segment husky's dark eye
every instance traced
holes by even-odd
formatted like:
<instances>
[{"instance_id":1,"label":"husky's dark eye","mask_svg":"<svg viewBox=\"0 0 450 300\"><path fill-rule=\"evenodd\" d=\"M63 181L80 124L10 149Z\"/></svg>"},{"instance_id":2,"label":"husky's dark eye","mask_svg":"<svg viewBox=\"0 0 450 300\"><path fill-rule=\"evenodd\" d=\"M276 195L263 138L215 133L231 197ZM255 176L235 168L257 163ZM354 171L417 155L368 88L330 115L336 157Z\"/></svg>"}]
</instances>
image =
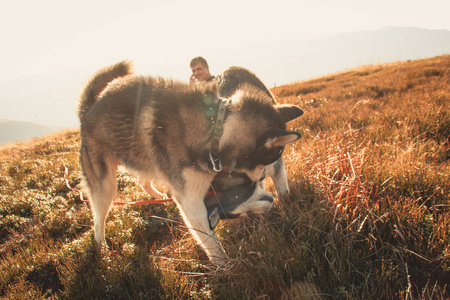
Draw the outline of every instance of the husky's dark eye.
<instances>
[{"instance_id":1,"label":"husky's dark eye","mask_svg":"<svg viewBox=\"0 0 450 300\"><path fill-rule=\"evenodd\" d=\"M277 147L275 148L267 151L269 152L267 156L267 162L269 162L268 164L274 163L274 162L280 158L283 152L284 148L282 147Z\"/></svg>"},{"instance_id":2,"label":"husky's dark eye","mask_svg":"<svg viewBox=\"0 0 450 300\"><path fill-rule=\"evenodd\" d=\"M240 168L251 170L259 166L266 166L271 164L278 160L281 156L285 147L277 147L269 148L262 146L252 153L248 155L242 156L237 159L237 166Z\"/></svg>"},{"instance_id":3,"label":"husky's dark eye","mask_svg":"<svg viewBox=\"0 0 450 300\"><path fill-rule=\"evenodd\" d=\"M280 158L282 154L284 149L281 147L276 147L272 148L260 147L262 148L258 149L254 155L255 159L256 165L269 165L273 163Z\"/></svg>"}]
</instances>

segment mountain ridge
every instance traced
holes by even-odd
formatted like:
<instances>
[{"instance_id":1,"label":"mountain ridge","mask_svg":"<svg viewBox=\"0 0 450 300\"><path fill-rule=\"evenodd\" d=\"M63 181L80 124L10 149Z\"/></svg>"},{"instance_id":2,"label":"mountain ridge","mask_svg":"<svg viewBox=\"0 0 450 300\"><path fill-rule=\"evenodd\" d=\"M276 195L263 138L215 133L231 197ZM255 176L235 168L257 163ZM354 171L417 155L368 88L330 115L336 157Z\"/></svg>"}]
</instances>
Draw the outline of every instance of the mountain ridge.
<instances>
[{"instance_id":1,"label":"mountain ridge","mask_svg":"<svg viewBox=\"0 0 450 300\"><path fill-rule=\"evenodd\" d=\"M39 138L58 131L62 129L61 127L56 127L44 126L30 122L24 121L19 121L4 119L0 119L0 145L22 141L26 141L35 138Z\"/></svg>"},{"instance_id":2,"label":"mountain ridge","mask_svg":"<svg viewBox=\"0 0 450 300\"><path fill-rule=\"evenodd\" d=\"M215 52L205 53L205 57L216 74L233 65L249 69L259 76L269 88L300 81L354 68L359 66L427 58L450 53L450 30L433 30L414 27L398 27L388 26L378 30L344 33L324 38L296 41L272 42ZM79 123L76 113L75 104L76 97L85 80L91 76L93 71L86 66L80 66L70 71L50 75L22 78L12 78L6 83L0 83L0 105L3 109L0 117L31 122L36 120L43 125L55 124L62 127L77 127ZM166 70L174 70L173 78L187 81L189 73L188 63L175 58L167 62ZM146 75L160 75L158 69L151 64L152 58L147 54L148 60L135 60L138 73Z\"/></svg>"},{"instance_id":3,"label":"mountain ridge","mask_svg":"<svg viewBox=\"0 0 450 300\"><path fill-rule=\"evenodd\" d=\"M427 58L450 53L450 31L444 30L432 30L414 27L398 27L388 26L378 30L343 33L324 38L300 41L281 42L277 45L255 46L251 51L257 53L253 61L264 61L264 65L255 63L250 69L260 76L269 87L285 84L316 77L365 65L369 65ZM280 65L276 59L264 60L264 57L273 57L272 53L282 53L285 64Z\"/></svg>"}]
</instances>

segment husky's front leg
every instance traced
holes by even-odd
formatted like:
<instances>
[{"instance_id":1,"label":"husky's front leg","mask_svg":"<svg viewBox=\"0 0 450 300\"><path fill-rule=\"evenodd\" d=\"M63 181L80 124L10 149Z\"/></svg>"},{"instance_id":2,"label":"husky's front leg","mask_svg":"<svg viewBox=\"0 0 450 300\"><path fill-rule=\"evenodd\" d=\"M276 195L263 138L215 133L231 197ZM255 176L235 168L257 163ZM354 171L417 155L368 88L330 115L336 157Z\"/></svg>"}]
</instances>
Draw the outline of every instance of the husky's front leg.
<instances>
[{"instance_id":1,"label":"husky's front leg","mask_svg":"<svg viewBox=\"0 0 450 300\"><path fill-rule=\"evenodd\" d=\"M202 247L212 262L218 265L224 265L227 261L227 256L215 232L210 228L210 224L208 218L207 210L203 200L206 193L212 180L211 176L200 175L196 172L184 172L189 174L183 174L185 178L191 178L186 180L186 184L183 193L175 195L179 207L184 220L189 230L196 240Z\"/></svg>"},{"instance_id":2,"label":"husky's front leg","mask_svg":"<svg viewBox=\"0 0 450 300\"><path fill-rule=\"evenodd\" d=\"M205 251L211 261L216 264L221 265L226 263L227 257L223 248L216 234L210 227L206 208L203 202L203 198L197 198L199 197L192 198L188 196L179 201L182 215L187 226L193 236Z\"/></svg>"}]
</instances>

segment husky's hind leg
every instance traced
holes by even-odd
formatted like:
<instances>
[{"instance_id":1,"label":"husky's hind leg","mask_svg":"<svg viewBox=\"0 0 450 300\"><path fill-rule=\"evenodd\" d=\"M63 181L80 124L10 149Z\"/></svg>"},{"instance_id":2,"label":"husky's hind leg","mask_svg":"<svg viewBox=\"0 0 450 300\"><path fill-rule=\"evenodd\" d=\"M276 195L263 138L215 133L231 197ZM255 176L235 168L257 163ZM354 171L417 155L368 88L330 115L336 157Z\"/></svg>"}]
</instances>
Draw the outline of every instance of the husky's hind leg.
<instances>
[{"instance_id":1,"label":"husky's hind leg","mask_svg":"<svg viewBox=\"0 0 450 300\"><path fill-rule=\"evenodd\" d=\"M167 198L167 195L161 192L156 189L151 181L141 178L139 178L139 183L142 189L156 199L160 198L162 199Z\"/></svg>"},{"instance_id":2,"label":"husky's hind leg","mask_svg":"<svg viewBox=\"0 0 450 300\"><path fill-rule=\"evenodd\" d=\"M110 159L103 157L97 157L92 159L87 153L88 152L81 150L81 161L85 186L89 196L91 207L93 211L94 227L94 235L96 243L100 246L103 242L106 246L105 235L105 222L113 200L117 191L117 186L116 175L117 165Z\"/></svg>"},{"instance_id":3,"label":"husky's hind leg","mask_svg":"<svg viewBox=\"0 0 450 300\"><path fill-rule=\"evenodd\" d=\"M116 194L117 190L115 171L114 174L108 173L106 177L102 181L99 186L92 194L91 205L93 210L94 224L94 232L95 240L99 246L103 243L106 245L105 236L105 232L106 218L108 214L113 200Z\"/></svg>"}]
</instances>

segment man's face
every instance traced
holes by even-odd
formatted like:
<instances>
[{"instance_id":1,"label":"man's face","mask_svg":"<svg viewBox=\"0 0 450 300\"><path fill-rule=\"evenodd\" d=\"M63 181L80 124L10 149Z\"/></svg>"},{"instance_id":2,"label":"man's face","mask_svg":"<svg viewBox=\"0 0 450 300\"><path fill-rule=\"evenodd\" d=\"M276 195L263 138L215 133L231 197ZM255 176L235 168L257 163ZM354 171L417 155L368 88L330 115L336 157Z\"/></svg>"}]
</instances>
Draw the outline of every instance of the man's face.
<instances>
[{"instance_id":1,"label":"man's face","mask_svg":"<svg viewBox=\"0 0 450 300\"><path fill-rule=\"evenodd\" d=\"M203 63L199 63L191 67L192 73L195 78L196 79L201 82L202 81L206 81L211 76L209 72L209 67L202 64Z\"/></svg>"}]
</instances>

